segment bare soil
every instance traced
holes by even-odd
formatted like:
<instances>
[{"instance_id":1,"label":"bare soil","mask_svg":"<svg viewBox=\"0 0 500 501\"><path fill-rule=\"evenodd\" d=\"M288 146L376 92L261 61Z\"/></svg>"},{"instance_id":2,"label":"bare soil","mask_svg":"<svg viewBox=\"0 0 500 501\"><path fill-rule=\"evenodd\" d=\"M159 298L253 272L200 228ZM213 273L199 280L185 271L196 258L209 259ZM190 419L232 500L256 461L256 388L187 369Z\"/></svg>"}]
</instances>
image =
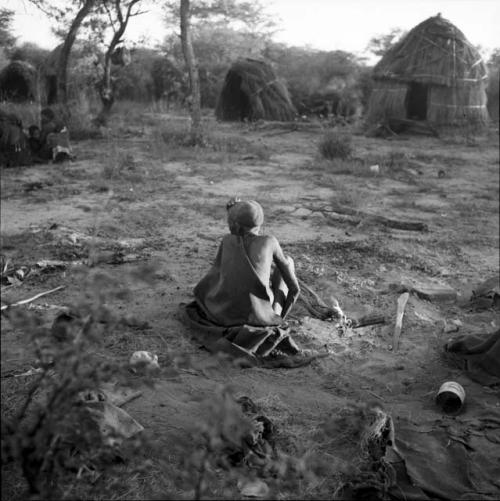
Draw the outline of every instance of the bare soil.
<instances>
[{"instance_id":1,"label":"bare soil","mask_svg":"<svg viewBox=\"0 0 500 501\"><path fill-rule=\"evenodd\" d=\"M473 384L465 374L446 364L441 355L443 343L452 335L443 331L444 323L460 319L460 332L489 332L499 325L498 313L490 310L477 313L461 307L476 284L499 272L499 155L497 130L473 146L419 136L388 140L353 135L355 161L327 162L317 157L318 130L286 132L206 121L217 146L193 150L163 142L156 132L166 125L185 127L184 117L143 114L143 124L111 129L105 139L75 142L76 162L2 170L1 187L1 254L19 266L32 266L43 259L75 262L64 269L48 269L2 290L2 303L12 302L61 285L67 288L33 303L47 315L78 298L81 288L81 270L104 271L113 277L126 280L133 293L133 301L111 305L148 324L128 325L105 341L103 355L126 361L134 350L149 350L165 358L170 353L186 353L202 366L212 358L192 338L179 313L179 303L191 301L193 285L207 272L226 229L225 202L232 196L259 200L266 212L265 233L276 235L285 251L294 257L299 277L324 298L336 297L349 317L376 311L387 316L387 324L357 329L340 338L333 324L314 319L298 304L294 312L300 344L310 347L328 346L332 355L299 369L227 368L187 371L174 378L158 378L155 388L145 389L142 396L123 407L166 447L180 434L190 435L193 422L204 417L199 401L212 394L219 385L231 383L237 393L251 396L278 427L278 447L287 454L323 458L325 466L321 483L304 485L301 497L331 496L341 473L347 470L360 444L345 437L345 429L325 434L324 424L351 406L376 401L393 416L437 416L432 398L442 382L455 379L468 391ZM412 293L406 309L398 352L391 349L398 292L390 285L406 280L451 287L458 292L458 301L425 301ZM26 370L34 363L20 333L2 318L2 373ZM429 232L394 230L365 218L356 226L330 212L338 205L399 220L426 222ZM193 493L177 491L172 479L154 476L138 479L134 497L169 492L185 497ZM154 287L133 281L127 272L145 264L155 265ZM2 379L2 393L9 395L24 388L20 378ZM133 488L125 481L115 498L127 497ZM110 260L117 250L128 259ZM368 168L378 163L378 175ZM297 493L284 493L285 497L297 498Z\"/></svg>"}]
</instances>

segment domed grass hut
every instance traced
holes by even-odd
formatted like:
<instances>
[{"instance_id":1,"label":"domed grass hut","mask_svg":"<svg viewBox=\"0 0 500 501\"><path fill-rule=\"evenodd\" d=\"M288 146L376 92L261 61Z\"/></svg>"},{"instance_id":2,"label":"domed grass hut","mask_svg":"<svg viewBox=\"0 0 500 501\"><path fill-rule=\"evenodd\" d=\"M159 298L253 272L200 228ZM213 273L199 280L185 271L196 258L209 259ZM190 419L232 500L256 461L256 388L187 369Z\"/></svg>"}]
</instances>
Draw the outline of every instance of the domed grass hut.
<instances>
[{"instance_id":1,"label":"domed grass hut","mask_svg":"<svg viewBox=\"0 0 500 501\"><path fill-rule=\"evenodd\" d=\"M486 91L487 69L478 51L453 24L439 14L419 24L390 49L374 68L373 77L375 84L370 99L367 118L369 122L378 123L393 119L424 121L436 128L461 125L484 125L488 120Z\"/></svg>"},{"instance_id":2,"label":"domed grass hut","mask_svg":"<svg viewBox=\"0 0 500 501\"><path fill-rule=\"evenodd\" d=\"M246 120L253 121L261 119L273 121L290 121L296 116L296 111L292 103L287 89L284 83L280 81L271 66L265 61L247 58L236 60L227 73L216 107L216 115L218 119L226 121L238 121Z\"/></svg>"},{"instance_id":3,"label":"domed grass hut","mask_svg":"<svg viewBox=\"0 0 500 501\"><path fill-rule=\"evenodd\" d=\"M82 42L76 41L71 50L68 61L67 72L67 92L70 100L79 100L87 98L89 94L95 94L95 89L89 90L93 85L93 77L95 73L96 60L94 55L86 51ZM58 65L61 52L64 44L60 44L52 50L45 60L41 73L41 78L44 93L43 100L47 105L52 105L58 103L57 88L58 84L57 79Z\"/></svg>"},{"instance_id":4,"label":"domed grass hut","mask_svg":"<svg viewBox=\"0 0 500 501\"><path fill-rule=\"evenodd\" d=\"M38 87L38 73L34 66L24 61L14 60L6 66L0 72L0 100L14 101L16 102L37 101L39 96Z\"/></svg>"}]
</instances>

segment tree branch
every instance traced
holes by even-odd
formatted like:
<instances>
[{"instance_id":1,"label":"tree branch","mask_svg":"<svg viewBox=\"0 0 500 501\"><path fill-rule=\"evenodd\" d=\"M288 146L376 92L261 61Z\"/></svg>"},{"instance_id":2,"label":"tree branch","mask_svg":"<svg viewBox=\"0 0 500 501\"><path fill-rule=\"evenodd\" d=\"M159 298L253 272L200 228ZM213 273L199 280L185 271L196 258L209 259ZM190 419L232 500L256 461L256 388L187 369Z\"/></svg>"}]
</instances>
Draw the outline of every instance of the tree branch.
<instances>
[{"instance_id":1,"label":"tree branch","mask_svg":"<svg viewBox=\"0 0 500 501\"><path fill-rule=\"evenodd\" d=\"M45 1L43 0L27 0L38 9L45 14L50 17L54 17L58 15L63 15L63 13L62 9L58 9L55 7L51 5L46 5Z\"/></svg>"},{"instance_id":2,"label":"tree branch","mask_svg":"<svg viewBox=\"0 0 500 501\"><path fill-rule=\"evenodd\" d=\"M127 23L132 14L131 11L134 5L138 3L141 0L132 0L129 5L127 11L125 21L125 23ZM118 1L120 0L116 0ZM135 13L134 15L136 15Z\"/></svg>"},{"instance_id":3,"label":"tree branch","mask_svg":"<svg viewBox=\"0 0 500 501\"><path fill-rule=\"evenodd\" d=\"M115 9L117 14L118 22L120 23L120 27L123 23L123 15L121 11L121 0L115 0Z\"/></svg>"},{"instance_id":4,"label":"tree branch","mask_svg":"<svg viewBox=\"0 0 500 501\"><path fill-rule=\"evenodd\" d=\"M104 1L103 4L106 11L108 15L108 17L110 21L110 25L114 33L116 33L116 30L114 25L115 23L112 17L112 15L110 9L109 9L106 1Z\"/></svg>"}]
</instances>

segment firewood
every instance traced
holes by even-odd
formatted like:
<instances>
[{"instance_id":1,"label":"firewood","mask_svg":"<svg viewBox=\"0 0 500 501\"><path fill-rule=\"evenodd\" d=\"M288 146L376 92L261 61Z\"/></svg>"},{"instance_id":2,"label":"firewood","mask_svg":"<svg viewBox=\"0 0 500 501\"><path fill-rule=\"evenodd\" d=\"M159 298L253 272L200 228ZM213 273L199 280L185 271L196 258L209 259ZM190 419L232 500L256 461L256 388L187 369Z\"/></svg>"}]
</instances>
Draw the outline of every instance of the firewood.
<instances>
[{"instance_id":1,"label":"firewood","mask_svg":"<svg viewBox=\"0 0 500 501\"><path fill-rule=\"evenodd\" d=\"M409 298L409 293L405 291L398 299L397 304L397 308L396 321L393 338L393 350L397 351L399 343L400 333L401 335L402 323L403 317L406 305Z\"/></svg>"}]
</instances>

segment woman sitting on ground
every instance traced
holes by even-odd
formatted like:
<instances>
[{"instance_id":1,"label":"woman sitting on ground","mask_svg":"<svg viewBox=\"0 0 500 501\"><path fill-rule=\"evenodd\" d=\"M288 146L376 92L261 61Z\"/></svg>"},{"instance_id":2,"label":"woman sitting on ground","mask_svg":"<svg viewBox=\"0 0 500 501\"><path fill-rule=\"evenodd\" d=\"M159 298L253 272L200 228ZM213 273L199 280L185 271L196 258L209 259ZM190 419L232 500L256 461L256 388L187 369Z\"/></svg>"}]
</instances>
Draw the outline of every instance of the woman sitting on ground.
<instances>
[{"instance_id":1,"label":"woman sitting on ground","mask_svg":"<svg viewBox=\"0 0 500 501\"><path fill-rule=\"evenodd\" d=\"M249 325L254 326L276 326L281 325L297 299L300 291L292 259L285 256L277 239L273 236L259 234L264 220L263 208L255 201L244 202L233 198L227 205L227 212L230 234L225 235L219 248L214 265L193 291L198 305L210 321L221 326Z\"/></svg>"}]
</instances>

